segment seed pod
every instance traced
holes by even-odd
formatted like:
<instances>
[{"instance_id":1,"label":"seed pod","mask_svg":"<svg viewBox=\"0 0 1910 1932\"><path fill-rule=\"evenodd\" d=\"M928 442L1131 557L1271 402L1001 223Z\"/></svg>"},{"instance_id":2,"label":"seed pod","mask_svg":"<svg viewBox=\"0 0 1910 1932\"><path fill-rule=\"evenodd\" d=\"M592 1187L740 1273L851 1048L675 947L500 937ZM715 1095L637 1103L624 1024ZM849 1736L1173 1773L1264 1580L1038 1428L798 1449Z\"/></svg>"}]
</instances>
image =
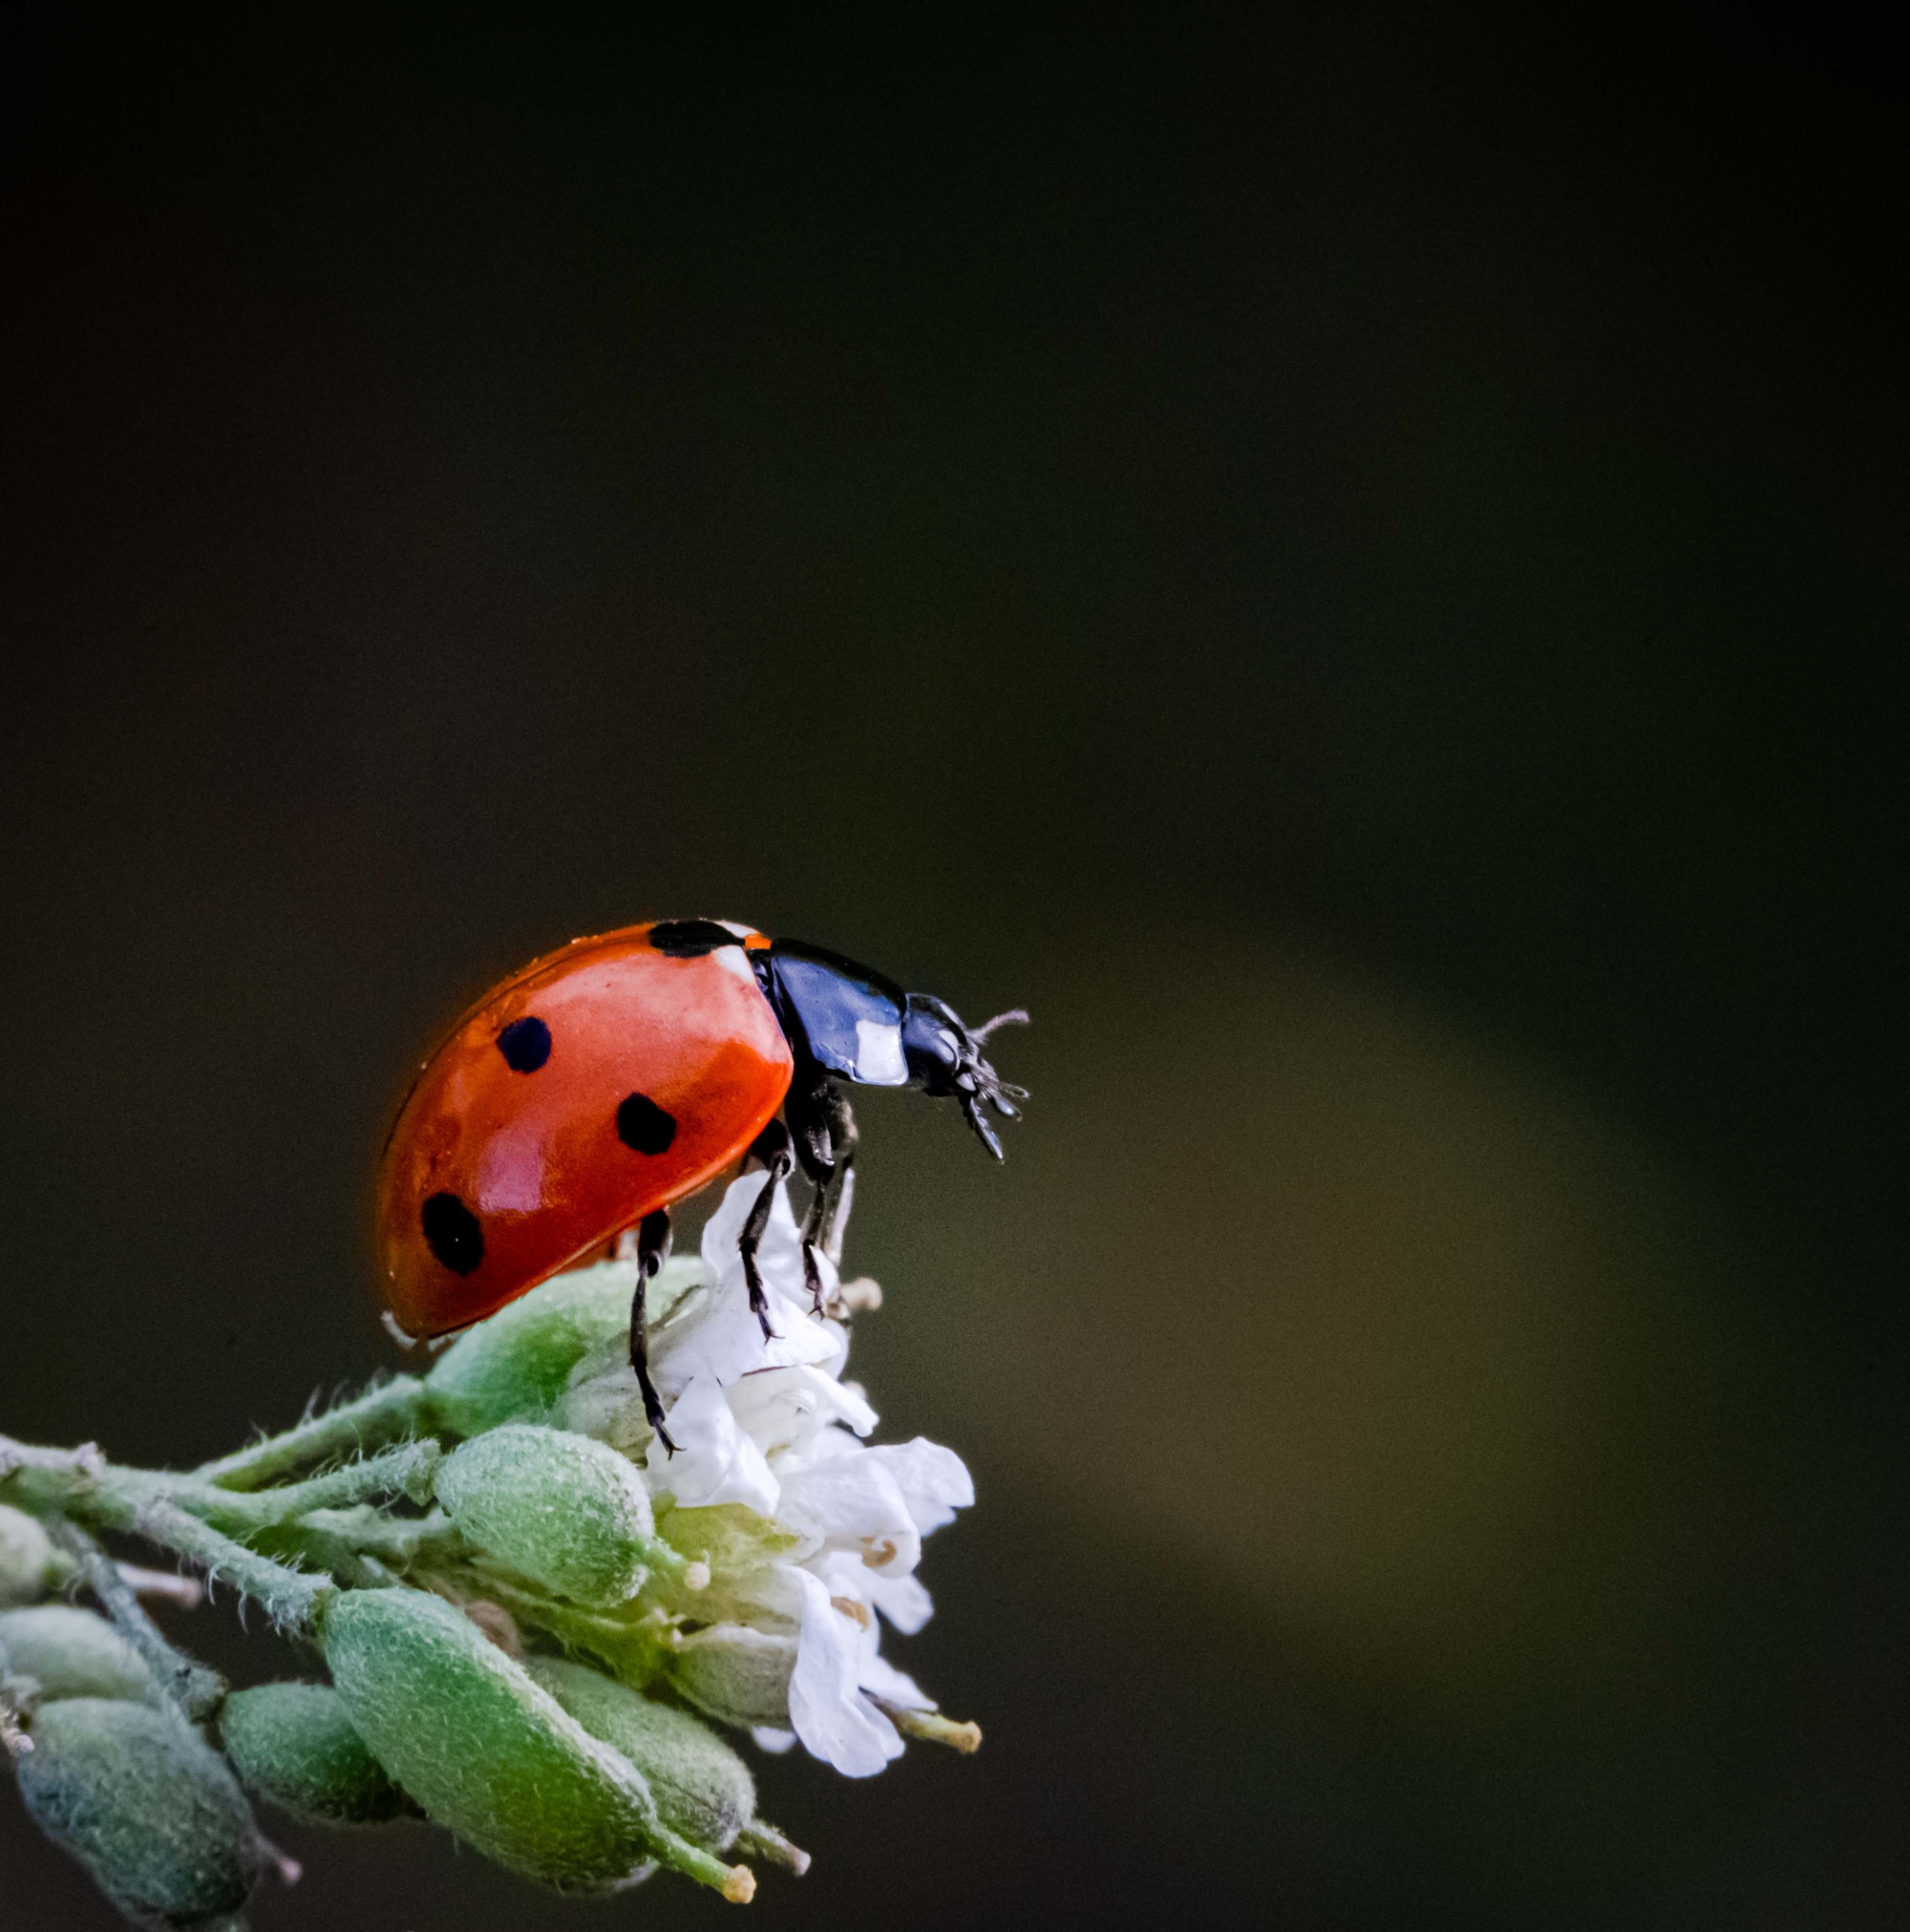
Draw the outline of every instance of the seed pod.
<instances>
[{"instance_id":1,"label":"seed pod","mask_svg":"<svg viewBox=\"0 0 1910 1932\"><path fill-rule=\"evenodd\" d=\"M564 1893L610 1893L647 1875L657 1819L648 1787L628 1762L594 1739L455 1607L423 1592L402 1589L349 1592L330 1605L323 1627L326 1657L349 1719L387 1772L435 1818L499 1863Z\"/></svg>"},{"instance_id":2,"label":"seed pod","mask_svg":"<svg viewBox=\"0 0 1910 1932\"><path fill-rule=\"evenodd\" d=\"M610 1263L568 1272L546 1282L468 1330L439 1359L425 1382L432 1412L440 1428L471 1438L508 1421L546 1419L582 1363L600 1360L606 1369L627 1361L629 1317L636 1272L629 1263ZM692 1257L670 1260L647 1286L647 1309L652 1323L701 1277L700 1263Z\"/></svg>"},{"instance_id":3,"label":"seed pod","mask_svg":"<svg viewBox=\"0 0 1910 1932\"><path fill-rule=\"evenodd\" d=\"M80 1698L51 1704L38 1710L32 1732L33 1750L14 1767L25 1806L50 1838L87 1867L98 1885L124 1914L141 1924L181 1928L204 1925L240 1910L253 1888L262 1865L262 1847L245 1799L224 1762L172 1712L130 1702Z\"/></svg>"},{"instance_id":4,"label":"seed pod","mask_svg":"<svg viewBox=\"0 0 1910 1932\"><path fill-rule=\"evenodd\" d=\"M534 1659L524 1667L585 1730L636 1765L647 1782L664 1823L709 1851L727 1853L754 1813L756 1790L746 1763L707 1727L690 1714L644 1696L582 1665L549 1659Z\"/></svg>"},{"instance_id":5,"label":"seed pod","mask_svg":"<svg viewBox=\"0 0 1910 1932\"><path fill-rule=\"evenodd\" d=\"M63 1604L42 1604L0 1613L0 1671L33 1680L38 1702L46 1704L67 1699L153 1701L157 1695L150 1670L141 1656L111 1624L90 1612Z\"/></svg>"},{"instance_id":6,"label":"seed pod","mask_svg":"<svg viewBox=\"0 0 1910 1932\"><path fill-rule=\"evenodd\" d=\"M641 1588L650 1565L660 1560L681 1567L672 1551L655 1541L649 1496L637 1470L616 1452L583 1435L511 1423L467 1442L443 1462L436 1475L436 1498L467 1539L511 1568L583 1605L609 1609L628 1601Z\"/></svg>"},{"instance_id":7,"label":"seed pod","mask_svg":"<svg viewBox=\"0 0 1910 1932\"><path fill-rule=\"evenodd\" d=\"M32 1604L62 1581L71 1564L54 1549L42 1525L33 1518L8 1505L0 1505L0 1612L17 1605Z\"/></svg>"},{"instance_id":8,"label":"seed pod","mask_svg":"<svg viewBox=\"0 0 1910 1932\"><path fill-rule=\"evenodd\" d=\"M718 1624L697 1631L684 1640L669 1667L669 1683L686 1700L720 1722L741 1727L790 1725L788 1694L797 1650L795 1638L765 1633L739 1624Z\"/></svg>"},{"instance_id":9,"label":"seed pod","mask_svg":"<svg viewBox=\"0 0 1910 1932\"><path fill-rule=\"evenodd\" d=\"M245 1784L305 1823L356 1825L386 1822L414 1810L356 1731L335 1688L318 1684L285 1682L265 1685L232 1694L224 1705L222 1721L225 1750Z\"/></svg>"}]
</instances>

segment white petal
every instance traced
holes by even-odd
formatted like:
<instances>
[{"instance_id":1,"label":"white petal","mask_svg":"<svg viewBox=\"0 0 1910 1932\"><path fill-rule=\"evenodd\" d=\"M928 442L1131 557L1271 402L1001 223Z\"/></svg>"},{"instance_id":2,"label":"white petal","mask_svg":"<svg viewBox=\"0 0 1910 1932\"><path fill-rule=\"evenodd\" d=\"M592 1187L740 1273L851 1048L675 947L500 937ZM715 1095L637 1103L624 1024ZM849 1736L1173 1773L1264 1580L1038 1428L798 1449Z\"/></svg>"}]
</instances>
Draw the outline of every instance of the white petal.
<instances>
[{"instance_id":1,"label":"white petal","mask_svg":"<svg viewBox=\"0 0 1910 1932\"><path fill-rule=\"evenodd\" d=\"M739 1274L736 1281L697 1292L706 1298L699 1306L687 1310L688 1319L661 1336L653 1355L653 1375L667 1400L699 1374L708 1374L726 1387L762 1369L806 1365L827 1367L840 1356L839 1346L827 1326L781 1296L768 1297L773 1338L765 1340L757 1317L749 1307L746 1287Z\"/></svg>"},{"instance_id":2,"label":"white petal","mask_svg":"<svg viewBox=\"0 0 1910 1932\"><path fill-rule=\"evenodd\" d=\"M932 1610L926 1591L911 1577L887 1577L872 1572L849 1552L832 1551L823 1554L803 1567L820 1578L834 1601L851 1600L882 1611L898 1629L905 1632L920 1628ZM861 1628L859 1680L862 1687L911 1708L935 1709L934 1701L879 1654L881 1632L875 1618L870 1616ZM912 1608L921 1612L913 1622L902 1621Z\"/></svg>"},{"instance_id":3,"label":"white petal","mask_svg":"<svg viewBox=\"0 0 1910 1932\"><path fill-rule=\"evenodd\" d=\"M781 1755L793 1748L797 1741L795 1731L768 1726L752 1727L752 1738L759 1749L772 1755Z\"/></svg>"},{"instance_id":4,"label":"white petal","mask_svg":"<svg viewBox=\"0 0 1910 1932\"><path fill-rule=\"evenodd\" d=\"M647 1474L653 1489L671 1494L680 1507L701 1507L732 1502L742 1503L767 1518L776 1514L780 1487L756 1444L738 1427L721 1385L706 1373L693 1378L667 1414L667 1428L678 1450L670 1456L658 1443L651 1447Z\"/></svg>"},{"instance_id":5,"label":"white petal","mask_svg":"<svg viewBox=\"0 0 1910 1932\"><path fill-rule=\"evenodd\" d=\"M739 1424L771 1460L792 1454L799 1455L830 1426L841 1422L860 1434L867 1434L879 1420L864 1399L813 1366L754 1371L739 1379L729 1391L731 1407Z\"/></svg>"},{"instance_id":6,"label":"white petal","mask_svg":"<svg viewBox=\"0 0 1910 1932\"><path fill-rule=\"evenodd\" d=\"M956 1509L973 1506L974 1497L972 1478L958 1455L949 1449L920 1437L907 1444L872 1448L868 1454L880 1460L905 1500L916 1530L923 1536L952 1520Z\"/></svg>"},{"instance_id":7,"label":"white petal","mask_svg":"<svg viewBox=\"0 0 1910 1932\"><path fill-rule=\"evenodd\" d=\"M809 1296L802 1267L800 1233L789 1201L787 1184L778 1184L756 1259L766 1287L809 1306ZM738 1242L744 1222L770 1178L763 1172L741 1176L727 1188L724 1201L705 1226L701 1252L708 1271L716 1277L743 1275ZM838 1278L825 1254L817 1254L826 1299L838 1284Z\"/></svg>"},{"instance_id":8,"label":"white petal","mask_svg":"<svg viewBox=\"0 0 1910 1932\"><path fill-rule=\"evenodd\" d=\"M845 1428L832 1427L819 1431L806 1441L799 1450L791 1450L779 1458L779 1471L784 1475L823 1465L862 1453L866 1446Z\"/></svg>"},{"instance_id":9,"label":"white petal","mask_svg":"<svg viewBox=\"0 0 1910 1932\"><path fill-rule=\"evenodd\" d=\"M923 1628L933 1613L933 1604L929 1593L916 1575L896 1575L869 1572L863 1583L865 1594L886 1622L902 1634L913 1634Z\"/></svg>"},{"instance_id":10,"label":"white petal","mask_svg":"<svg viewBox=\"0 0 1910 1932\"><path fill-rule=\"evenodd\" d=\"M873 1450L864 1450L784 1474L777 1519L798 1531L820 1537L826 1546L852 1551L870 1570L902 1575L913 1569L920 1555L920 1538L903 1494Z\"/></svg>"},{"instance_id":11,"label":"white petal","mask_svg":"<svg viewBox=\"0 0 1910 1932\"><path fill-rule=\"evenodd\" d=\"M871 1647L866 1647L860 1664L860 1680L861 1688L905 1709L935 1709L936 1705L912 1679L883 1659Z\"/></svg>"},{"instance_id":12,"label":"white petal","mask_svg":"<svg viewBox=\"0 0 1910 1932\"><path fill-rule=\"evenodd\" d=\"M697 1375L708 1374L726 1386L757 1369L812 1364L833 1373L846 1357L846 1343L838 1325L812 1316L806 1294L796 1300L787 1290L791 1283L800 1294L799 1241L785 1191L779 1188L761 1253L773 1339L765 1341L758 1319L749 1306L747 1284L735 1242L745 1218L769 1178L757 1173L733 1182L704 1234L704 1257L713 1282L690 1293L653 1332L651 1351L655 1383L668 1399L681 1392ZM833 1286L833 1271L823 1263L824 1286Z\"/></svg>"},{"instance_id":13,"label":"white petal","mask_svg":"<svg viewBox=\"0 0 1910 1932\"><path fill-rule=\"evenodd\" d=\"M807 1750L849 1776L872 1776L902 1752L904 1745L893 1726L860 1694L862 1623L837 1608L822 1579L797 1569L804 1603L797 1655L788 1692L792 1726Z\"/></svg>"}]
</instances>

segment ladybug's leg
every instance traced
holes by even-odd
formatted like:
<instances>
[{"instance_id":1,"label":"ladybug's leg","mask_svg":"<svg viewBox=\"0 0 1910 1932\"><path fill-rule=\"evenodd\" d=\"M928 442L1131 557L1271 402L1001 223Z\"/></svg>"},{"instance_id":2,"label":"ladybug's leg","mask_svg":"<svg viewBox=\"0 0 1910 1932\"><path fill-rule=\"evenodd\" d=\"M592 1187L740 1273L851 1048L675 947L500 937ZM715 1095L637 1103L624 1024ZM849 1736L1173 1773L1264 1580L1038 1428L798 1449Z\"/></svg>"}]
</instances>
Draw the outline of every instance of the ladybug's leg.
<instances>
[{"instance_id":1,"label":"ladybug's leg","mask_svg":"<svg viewBox=\"0 0 1910 1932\"><path fill-rule=\"evenodd\" d=\"M759 1321L765 1340L775 1339L756 1256L774 1206L776 1186L788 1177L794 1165L788 1132L780 1120L770 1121L750 1147L745 1157L756 1160L770 1176L746 1218L738 1238L738 1248L744 1271L751 1308Z\"/></svg>"},{"instance_id":2,"label":"ladybug's leg","mask_svg":"<svg viewBox=\"0 0 1910 1932\"><path fill-rule=\"evenodd\" d=\"M849 1103L836 1081L822 1076L802 1097L792 1115L797 1160L816 1190L802 1228L801 1251L805 1280L816 1314L822 1312L822 1284L817 1257L818 1246L835 1257L829 1244L837 1217L837 1204L847 1191L858 1136Z\"/></svg>"},{"instance_id":3,"label":"ladybug's leg","mask_svg":"<svg viewBox=\"0 0 1910 1932\"><path fill-rule=\"evenodd\" d=\"M648 1370L647 1340L647 1287L668 1255L671 1235L670 1219L667 1210L658 1210L645 1217L637 1231L637 1277L630 1318L630 1355L648 1423L668 1454L674 1455L677 1448L665 1428L663 1408Z\"/></svg>"},{"instance_id":4,"label":"ladybug's leg","mask_svg":"<svg viewBox=\"0 0 1910 1932\"><path fill-rule=\"evenodd\" d=\"M805 1262L814 1290L819 1287L819 1277L815 1269L814 1255L818 1250L838 1265L855 1185L854 1161L860 1138L849 1099L840 1087L832 1082L825 1098L832 1161L830 1172L820 1181L803 1228Z\"/></svg>"}]
</instances>

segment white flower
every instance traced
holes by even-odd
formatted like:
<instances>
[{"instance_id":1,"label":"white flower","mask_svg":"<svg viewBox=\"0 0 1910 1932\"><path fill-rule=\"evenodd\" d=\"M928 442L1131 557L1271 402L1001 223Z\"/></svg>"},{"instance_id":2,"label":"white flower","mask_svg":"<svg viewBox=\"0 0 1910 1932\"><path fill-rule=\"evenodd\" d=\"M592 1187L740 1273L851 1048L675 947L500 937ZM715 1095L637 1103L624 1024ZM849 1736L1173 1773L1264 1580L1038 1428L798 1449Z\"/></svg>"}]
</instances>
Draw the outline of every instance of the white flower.
<instances>
[{"instance_id":1,"label":"white flower","mask_svg":"<svg viewBox=\"0 0 1910 1932\"><path fill-rule=\"evenodd\" d=\"M679 1506L701 1507L732 1502L741 1503L768 1518L775 1514L780 1487L757 1443L739 1427L727 1393L714 1375L705 1371L694 1376L669 1411L668 1427L678 1451L659 1475Z\"/></svg>"},{"instance_id":2,"label":"white flower","mask_svg":"<svg viewBox=\"0 0 1910 1932\"><path fill-rule=\"evenodd\" d=\"M652 1338L653 1379L667 1403L679 1395L698 1375L708 1374L726 1388L746 1374L774 1368L814 1365L834 1378L847 1358L847 1335L840 1324L812 1316L802 1273L799 1233L783 1186L778 1187L757 1257L774 1337L765 1339L757 1315L751 1309L738 1241L744 1221L770 1177L755 1173L731 1184L723 1203L705 1228L702 1248L708 1281L686 1296ZM826 1299L837 1287L836 1271L825 1256L817 1256Z\"/></svg>"},{"instance_id":3,"label":"white flower","mask_svg":"<svg viewBox=\"0 0 1910 1932\"><path fill-rule=\"evenodd\" d=\"M951 1451L922 1439L895 1447L865 1444L879 1418L859 1390L841 1381L849 1339L843 1325L813 1313L803 1277L799 1234L784 1187L778 1183L758 1257L774 1335L767 1339L750 1305L737 1240L769 1178L757 1173L734 1181L703 1235L704 1282L673 1306L652 1333L652 1361L676 1454L651 1448L645 1473L653 1490L684 1509L738 1502L797 1539L759 1600L790 1608L797 1647L788 1689L789 1726L806 1749L852 1777L873 1774L903 1751L903 1738L872 1696L904 1712L935 1710L933 1700L880 1655L881 1623L907 1634L920 1629L933 1611L928 1594L915 1576L923 1539L974 1500L969 1473ZM759 1726L757 1739L767 1749L786 1748L787 1731ZM838 1288L837 1271L826 1257L818 1257L826 1301Z\"/></svg>"}]
</instances>

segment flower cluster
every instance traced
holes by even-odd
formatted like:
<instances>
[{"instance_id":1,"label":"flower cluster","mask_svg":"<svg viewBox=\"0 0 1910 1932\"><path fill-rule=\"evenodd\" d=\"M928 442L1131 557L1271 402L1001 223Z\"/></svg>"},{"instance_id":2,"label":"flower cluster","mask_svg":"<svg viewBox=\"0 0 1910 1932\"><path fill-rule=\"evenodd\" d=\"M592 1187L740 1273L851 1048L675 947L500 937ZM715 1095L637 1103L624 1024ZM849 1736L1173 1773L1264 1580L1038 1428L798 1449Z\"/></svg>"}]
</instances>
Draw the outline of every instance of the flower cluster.
<instances>
[{"instance_id":1,"label":"flower cluster","mask_svg":"<svg viewBox=\"0 0 1910 1932\"><path fill-rule=\"evenodd\" d=\"M781 1184L755 1174L732 1183L695 1257L668 1262L645 1290L651 1363L674 1453L650 1433L627 1356L635 1259L609 1261L555 1278L459 1337L422 1377L406 1376L185 1476L116 1468L95 1451L36 1451L0 1438L0 1721L29 1810L138 1923L228 1924L273 1855L254 1827L241 1784L304 1820L366 1826L423 1814L505 1866L567 1893L613 1892L667 1865L745 1900L755 1884L743 1858L803 1870L809 1858L756 1815L753 1776L712 1723L776 1752L796 1743L852 1777L879 1773L914 1736L973 1750L980 1732L950 1719L880 1651L881 1629L919 1630L932 1607L916 1573L923 1539L974 1498L960 1458L931 1442L872 1446L877 1414L844 1373L848 1313L879 1297L823 1262L824 1309L811 1309L796 1226ZM92 1539L98 1530L154 1540L265 1605L282 1631L322 1657L329 1682L282 1682L235 1692L171 1646L138 1603L136 1590L179 1582L113 1563ZM767 1186L776 1189L759 1256L770 1332L751 1307L737 1236ZM43 1599L59 1587L90 1589L107 1615Z\"/></svg>"}]
</instances>

